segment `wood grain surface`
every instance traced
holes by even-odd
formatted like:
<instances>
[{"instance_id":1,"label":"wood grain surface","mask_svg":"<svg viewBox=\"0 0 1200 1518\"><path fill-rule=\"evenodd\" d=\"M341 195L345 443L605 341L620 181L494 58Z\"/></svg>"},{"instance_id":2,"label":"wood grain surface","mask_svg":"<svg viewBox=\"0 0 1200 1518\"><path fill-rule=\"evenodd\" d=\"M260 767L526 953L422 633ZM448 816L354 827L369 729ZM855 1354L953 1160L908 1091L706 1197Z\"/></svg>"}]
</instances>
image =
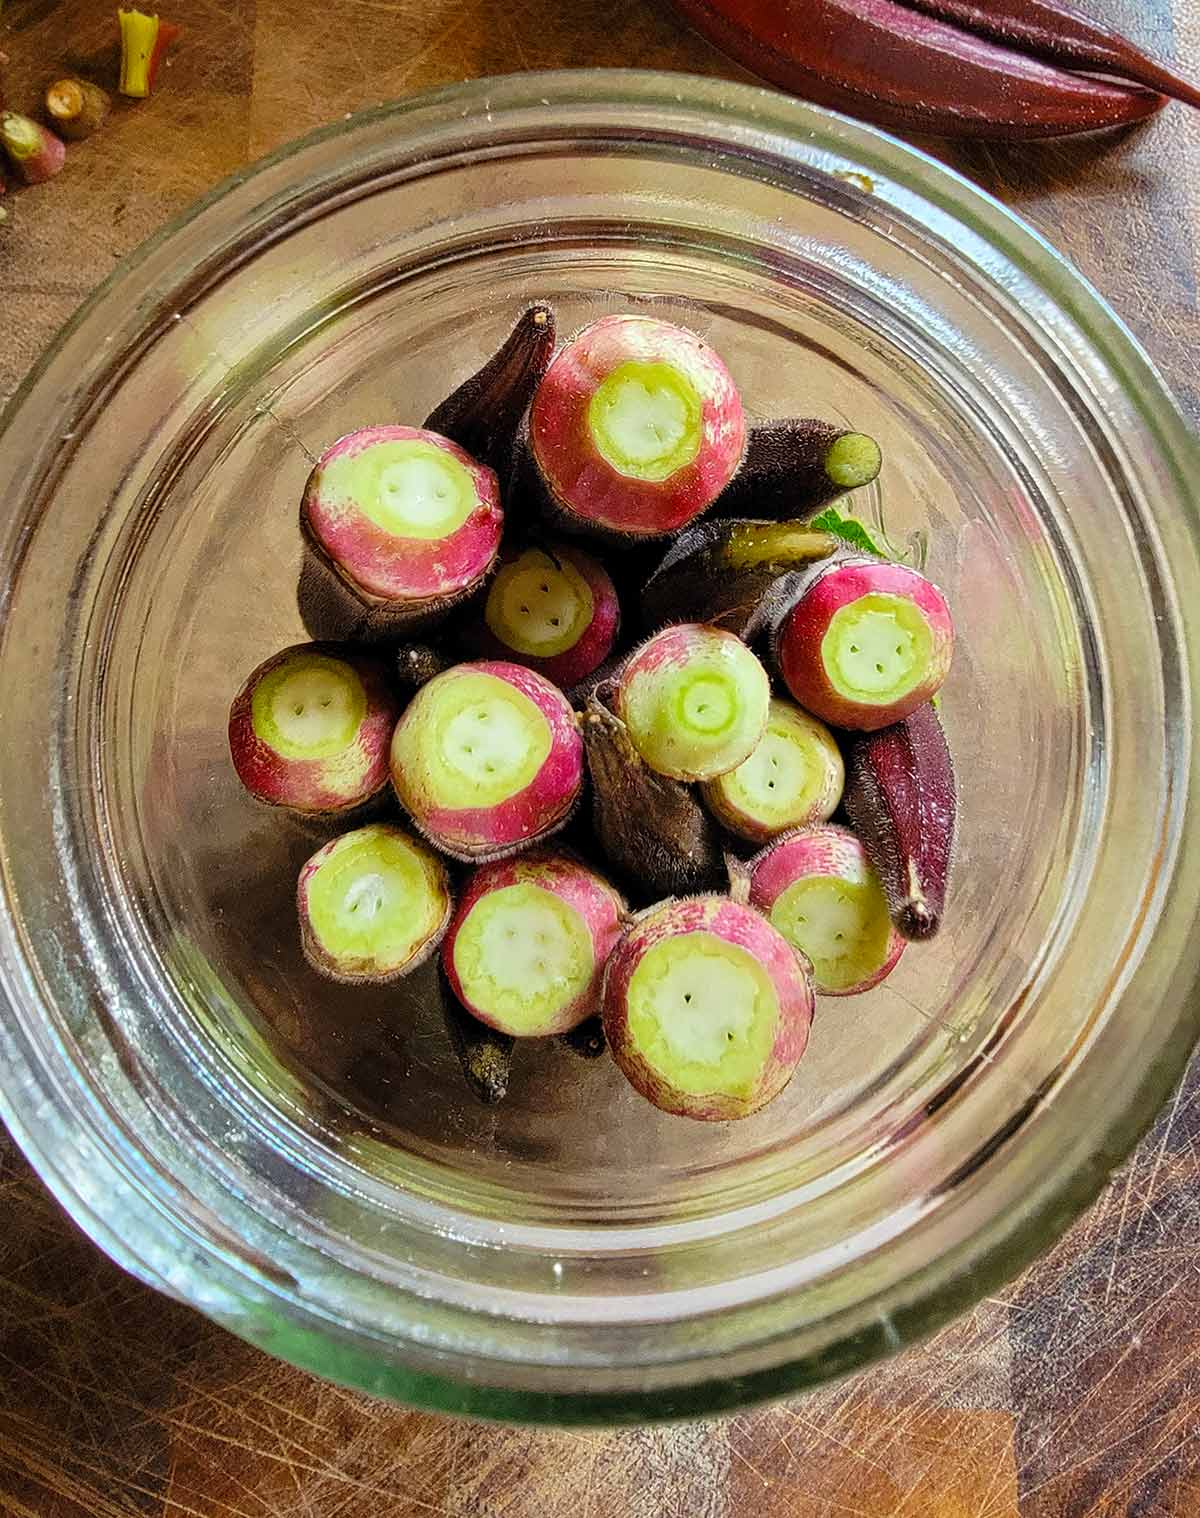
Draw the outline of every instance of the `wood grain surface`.
<instances>
[{"instance_id":1,"label":"wood grain surface","mask_svg":"<svg viewBox=\"0 0 1200 1518\"><path fill-rule=\"evenodd\" d=\"M16 1518L754 1518L1200 1518L1200 1066L1195 1066L1142 1148L1060 1246L1016 1282L926 1345L819 1394L718 1422L620 1433L523 1431L473 1425L382 1406L282 1366L121 1274L65 1221L13 1146L0 1142L0 1510ZM301 132L363 106L435 83L510 69L627 63L744 77L650 0L164 0L165 12L186 29L150 102L119 105L105 132L77 149L57 182L5 198L13 219L0 234L0 401L5 398L58 325L127 250L224 175ZM1030 218L1087 274L1137 332L1195 418L1200 415L1200 324L1196 296L1200 216L1200 118L1177 107L1122 139L1042 146L941 148L948 160ZM115 59L113 10L96 0L10 0L0 16L9 105L31 110L47 80L64 65L111 71ZM1200 0L1090 0L1091 7L1165 55L1200 60Z\"/></svg>"}]
</instances>

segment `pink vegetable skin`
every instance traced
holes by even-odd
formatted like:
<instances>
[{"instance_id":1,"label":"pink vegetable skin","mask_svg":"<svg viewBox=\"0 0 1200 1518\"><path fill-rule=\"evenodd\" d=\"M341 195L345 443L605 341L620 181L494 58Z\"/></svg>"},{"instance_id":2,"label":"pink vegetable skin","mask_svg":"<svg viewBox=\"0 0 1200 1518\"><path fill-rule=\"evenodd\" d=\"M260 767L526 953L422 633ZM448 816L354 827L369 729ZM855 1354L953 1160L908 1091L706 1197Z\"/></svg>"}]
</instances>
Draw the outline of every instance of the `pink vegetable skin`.
<instances>
[{"instance_id":1,"label":"pink vegetable skin","mask_svg":"<svg viewBox=\"0 0 1200 1518\"><path fill-rule=\"evenodd\" d=\"M482 1022L515 1036L551 1036L569 1031L597 1012L603 969L621 933L626 906L623 898L610 884L569 854L540 850L482 865L471 877L442 947L443 964L450 986L464 1007ZM455 960L455 947L460 933L477 904L494 893L520 884L534 886L553 895L577 913L591 939L591 973L572 998L555 1007L551 1018L535 1027L517 1025L499 1014L483 995L472 995L472 988L463 984Z\"/></svg>"},{"instance_id":2,"label":"pink vegetable skin","mask_svg":"<svg viewBox=\"0 0 1200 1518\"><path fill-rule=\"evenodd\" d=\"M0 142L16 175L27 185L42 183L58 174L64 165L66 152L63 142L39 123L19 113L4 110L0 115Z\"/></svg>"},{"instance_id":3,"label":"pink vegetable skin","mask_svg":"<svg viewBox=\"0 0 1200 1518\"><path fill-rule=\"evenodd\" d=\"M496 476L454 443L433 432L405 426L380 426L362 429L340 439L323 453L308 480L301 509L301 529L310 545L366 606L394 609L399 624L443 609L470 593L490 570L499 547L503 519ZM392 530L379 519L386 511L367 512L372 500L387 499L388 489L428 487L423 509L437 516L433 491L447 488L435 471L441 457L455 484L473 492L473 506L458 525L443 535L421 535ZM345 466L363 462L370 450L401 444L424 449L426 463L405 461L381 469L381 486L366 492ZM419 519L420 508L409 514Z\"/></svg>"},{"instance_id":4,"label":"pink vegetable skin","mask_svg":"<svg viewBox=\"0 0 1200 1518\"><path fill-rule=\"evenodd\" d=\"M621 620L617 592L606 569L594 557L570 546L555 544L546 549L534 548L504 556L480 616L464 637L477 654L524 664L565 690L586 679L603 664L613 647ZM568 601L567 612L586 615L578 597L591 599L590 616L574 643L553 655L541 656L536 652L539 631L548 633L547 618ZM536 574L539 565L551 572L545 579ZM522 587L529 592L524 597L516 593Z\"/></svg>"},{"instance_id":5,"label":"pink vegetable skin","mask_svg":"<svg viewBox=\"0 0 1200 1518\"><path fill-rule=\"evenodd\" d=\"M422 687L404 713L392 737L391 776L398 798L420 831L449 856L474 863L497 858L546 837L566 823L579 799L583 778L583 747L574 712L562 692L534 671L506 661L482 661L454 666ZM524 763L522 743L532 753L544 755L533 769ZM501 734L499 748L488 748L493 730ZM479 743L468 737L473 721L478 721ZM487 769L489 751L495 755L492 771ZM464 691L462 681L476 681Z\"/></svg>"},{"instance_id":6,"label":"pink vegetable skin","mask_svg":"<svg viewBox=\"0 0 1200 1518\"><path fill-rule=\"evenodd\" d=\"M799 881L829 881L826 901L810 900L801 919L810 931L822 911L834 914L820 928L828 949L847 947L855 956L842 973L822 979L822 960L812 952L816 990L825 995L854 995L875 987L891 973L905 948L905 940L888 920L886 898L859 839L846 828L828 824L796 831L774 841L744 867L749 875L750 903L771 920L802 954L814 951L812 942L804 937L804 927L793 940L787 930L796 913L775 914L776 904ZM844 887L855 903L851 910L837 903L838 886ZM846 935L834 942L834 933Z\"/></svg>"},{"instance_id":7,"label":"pink vegetable skin","mask_svg":"<svg viewBox=\"0 0 1200 1518\"><path fill-rule=\"evenodd\" d=\"M241 688L231 706L228 729L231 757L240 781L253 796L267 803L314 815L331 815L353 811L386 787L389 775L389 745L400 710L381 665L369 659L347 654L331 645L305 644L287 648L258 666ZM303 757L299 745L287 743L270 714L272 688L283 698L288 691L304 693L294 700L320 701L330 694L359 703L360 717L342 746L323 745L318 757ZM306 720L292 701L283 717ZM284 687L290 670L294 680Z\"/></svg>"},{"instance_id":8,"label":"pink vegetable skin","mask_svg":"<svg viewBox=\"0 0 1200 1518\"><path fill-rule=\"evenodd\" d=\"M757 911L721 896L701 896L667 901L640 915L614 949L605 974L602 1007L605 1032L617 1063L633 1087L662 1111L701 1120L718 1121L746 1117L776 1097L785 1088L806 1048L814 1003L812 984L804 964L779 933ZM721 944L743 953L743 963L760 967L774 993L778 1009L773 1030L768 1028L757 1065L739 1068L736 1079L723 1078L720 1065L714 1064L711 1085L691 1077L685 1090L663 1050L687 1044L687 1016L694 1004L705 1019L691 1063L693 1071L714 1048L712 1017L729 1016L729 1027L715 1029L716 1048L734 1050L746 1027L747 1010L724 1001L725 986L705 968L712 963L721 971ZM649 954L673 940L681 947L671 952L684 967L673 984L667 979L657 1007L660 1015L674 1018L669 1040L652 1043L649 1050L639 1041L635 975ZM707 983L715 996L713 1007L699 1009ZM736 970L730 986L745 984L745 970ZM694 952L699 960L689 974L688 959Z\"/></svg>"},{"instance_id":9,"label":"pink vegetable skin","mask_svg":"<svg viewBox=\"0 0 1200 1518\"><path fill-rule=\"evenodd\" d=\"M949 609L938 587L909 567L864 557L844 560L817 571L776 625L772 649L780 672L791 694L805 709L834 726L855 730L873 730L900 720L933 697L949 673L955 632Z\"/></svg>"},{"instance_id":10,"label":"pink vegetable skin","mask_svg":"<svg viewBox=\"0 0 1200 1518\"><path fill-rule=\"evenodd\" d=\"M529 428L533 457L554 504L573 527L626 537L652 538L676 531L708 508L737 472L745 448L745 422L740 398L729 372L716 353L689 331L650 317L613 315L589 325L557 354L533 398ZM662 453L655 455L655 436L662 438Z\"/></svg>"}]
</instances>

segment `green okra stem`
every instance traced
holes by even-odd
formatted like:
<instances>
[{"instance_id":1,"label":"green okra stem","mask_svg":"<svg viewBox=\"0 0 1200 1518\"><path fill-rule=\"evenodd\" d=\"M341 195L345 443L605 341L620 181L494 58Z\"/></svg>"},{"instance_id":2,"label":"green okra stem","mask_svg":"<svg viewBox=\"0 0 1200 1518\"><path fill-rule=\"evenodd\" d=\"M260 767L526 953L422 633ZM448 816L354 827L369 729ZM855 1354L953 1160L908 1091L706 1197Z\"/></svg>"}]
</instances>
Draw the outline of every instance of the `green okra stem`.
<instances>
[{"instance_id":1,"label":"green okra stem","mask_svg":"<svg viewBox=\"0 0 1200 1518\"><path fill-rule=\"evenodd\" d=\"M62 169L65 159L65 147L59 138L31 118L12 111L0 112L0 143L14 172L27 185L39 184L57 175Z\"/></svg>"},{"instance_id":2,"label":"green okra stem","mask_svg":"<svg viewBox=\"0 0 1200 1518\"><path fill-rule=\"evenodd\" d=\"M840 545L833 535L813 530L801 522L728 519L704 522L685 529L644 584L641 597L643 625L649 631L679 620L713 623L746 639L760 623L762 601L779 576L832 555Z\"/></svg>"}]
</instances>

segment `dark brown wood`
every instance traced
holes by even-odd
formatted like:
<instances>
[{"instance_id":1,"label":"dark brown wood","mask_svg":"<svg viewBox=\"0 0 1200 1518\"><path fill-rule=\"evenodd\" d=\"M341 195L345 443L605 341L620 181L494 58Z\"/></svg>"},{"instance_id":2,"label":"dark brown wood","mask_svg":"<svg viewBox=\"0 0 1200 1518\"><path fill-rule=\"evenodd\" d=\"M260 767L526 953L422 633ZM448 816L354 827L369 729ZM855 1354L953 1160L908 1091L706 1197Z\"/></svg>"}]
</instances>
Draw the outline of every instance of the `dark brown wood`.
<instances>
[{"instance_id":1,"label":"dark brown wood","mask_svg":"<svg viewBox=\"0 0 1200 1518\"><path fill-rule=\"evenodd\" d=\"M380 1406L280 1365L120 1273L65 1221L12 1145L0 1140L0 1514L10 1518L680 1518L1195 1518L1200 1510L1200 1069L1196 1068L1137 1155L1057 1249L1013 1285L919 1349L819 1394L723 1422L615 1434L498 1430ZM654 0L167 0L162 13L185 28L148 102L115 101L113 115L53 183L4 197L13 221L0 232L0 401L10 392L61 321L129 249L226 174L301 132L362 106L434 83L514 69L627 62L743 78ZM1076 262L1132 325L1192 413L1200 418L1200 322L1196 303L1200 118L1175 107L1123 140L1006 148L927 145L1027 216ZM111 86L116 55L114 10L100 0L9 0L0 16L9 105L33 111L51 77L77 71ZM1167 57L1200 56L1200 0L1090 0L1092 9Z\"/></svg>"}]
</instances>

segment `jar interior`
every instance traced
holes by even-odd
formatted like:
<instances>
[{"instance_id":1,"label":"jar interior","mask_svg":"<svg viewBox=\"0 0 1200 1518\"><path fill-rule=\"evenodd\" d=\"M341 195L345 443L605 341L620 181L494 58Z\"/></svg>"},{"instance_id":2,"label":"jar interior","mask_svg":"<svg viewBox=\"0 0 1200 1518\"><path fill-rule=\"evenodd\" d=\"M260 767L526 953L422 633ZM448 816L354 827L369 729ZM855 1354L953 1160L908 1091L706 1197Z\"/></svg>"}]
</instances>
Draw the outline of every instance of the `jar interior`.
<instances>
[{"instance_id":1,"label":"jar interior","mask_svg":"<svg viewBox=\"0 0 1200 1518\"><path fill-rule=\"evenodd\" d=\"M605 221L541 223L533 248L505 233L399 263L382 247L353 282L296 248L271 329L249 352L228 350L239 307L227 294L185 317L186 337L226 363L219 389L203 396L141 500L139 540L108 630L111 729L101 735L107 783L122 800L117 849L167 974L219 1050L275 1101L301 1104L343 1156L399 1189L419 1183L424 1195L501 1220L607 1223L689 1216L797 1186L825 1189L878 1153L985 1055L998 1023L1026 992L1058 930L1088 842L1077 829L1090 775L1080 762L1087 719L1081 626L1037 443L955 366L920 319L822 260L751 257L745 245L674 246L666 226ZM297 608L298 502L311 461L339 435L369 423L416 423L502 340L519 310L534 298L553 302L564 334L609 311L647 311L696 330L728 360L752 418L821 414L877 436L887 462L880 481L841 503L942 586L957 617L958 647L941 709L961 779L961 822L949 911L936 941L910 947L887 983L862 997L820 1000L809 1049L784 1096L738 1124L700 1124L660 1114L630 1090L609 1058L584 1063L554 1040L518 1044L508 1099L484 1108L466 1090L443 1029L432 967L391 988L343 988L318 977L301 956L292 891L301 862L335 829L262 808L242 791L228 761L226 719L230 696L258 660L306 636ZM791 206L799 230L815 241L840 219L826 208ZM994 1072L1001 1104L1026 1094Z\"/></svg>"}]
</instances>

